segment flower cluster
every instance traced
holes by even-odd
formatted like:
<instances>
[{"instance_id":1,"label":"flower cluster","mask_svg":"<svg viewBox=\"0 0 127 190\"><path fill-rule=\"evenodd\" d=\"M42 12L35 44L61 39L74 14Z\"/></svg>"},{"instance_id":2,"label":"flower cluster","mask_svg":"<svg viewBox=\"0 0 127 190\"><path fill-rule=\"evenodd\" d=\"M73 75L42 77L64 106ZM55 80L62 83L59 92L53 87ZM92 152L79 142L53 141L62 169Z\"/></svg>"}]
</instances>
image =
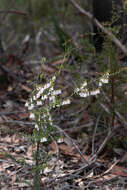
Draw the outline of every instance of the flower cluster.
<instances>
[{"instance_id":1,"label":"flower cluster","mask_svg":"<svg viewBox=\"0 0 127 190\"><path fill-rule=\"evenodd\" d=\"M104 76L99 79L99 84L98 84L100 88L103 84L105 84L109 82L109 73L108 72L104 74Z\"/></svg>"},{"instance_id":2,"label":"flower cluster","mask_svg":"<svg viewBox=\"0 0 127 190\"><path fill-rule=\"evenodd\" d=\"M70 104L70 99L61 100L61 99L59 95L63 92L59 89L54 89L55 82L56 80L56 76L53 76L50 80L49 82L42 86L38 86L36 89L36 92L31 96L30 100L26 102L25 106L27 107L30 112L30 119L34 120L35 122L35 128L38 132L43 131L44 134L44 130L49 126L51 127L53 125L52 118L50 113L53 108L58 107L65 105ZM42 143L43 142L46 140L45 137L44 137L40 139Z\"/></svg>"},{"instance_id":3,"label":"flower cluster","mask_svg":"<svg viewBox=\"0 0 127 190\"><path fill-rule=\"evenodd\" d=\"M85 97L94 96L98 94L100 94L100 87L102 87L102 85L108 83L109 81L109 73L108 72L104 74L103 77L100 78L98 84L98 88L95 88L97 89L90 91L92 90L89 90L87 81L86 80L81 84L80 88L76 88L75 91L75 93L79 95L80 97L84 97L85 99Z\"/></svg>"},{"instance_id":4,"label":"flower cluster","mask_svg":"<svg viewBox=\"0 0 127 190\"><path fill-rule=\"evenodd\" d=\"M40 142L44 142L47 141L48 135L48 133L46 132L49 126L51 128L53 125L53 123L51 115L51 110L57 107L59 107L70 104L71 103L70 99L65 99L63 100L60 96L60 95L62 92L62 90L60 89L54 89L55 84L56 80L56 76L53 76L49 81L49 82L42 86L38 86L28 102L26 102L25 106L27 107L30 113L30 119L34 120L35 122L35 128L39 135L42 134L40 140ZM85 80L78 89L77 87L74 92L80 96L81 97L85 98L85 97L98 95L100 92L100 88L101 88L103 84L105 84L109 82L109 73L105 73L99 80L98 83L98 87L94 90L89 90L87 81Z\"/></svg>"}]
</instances>

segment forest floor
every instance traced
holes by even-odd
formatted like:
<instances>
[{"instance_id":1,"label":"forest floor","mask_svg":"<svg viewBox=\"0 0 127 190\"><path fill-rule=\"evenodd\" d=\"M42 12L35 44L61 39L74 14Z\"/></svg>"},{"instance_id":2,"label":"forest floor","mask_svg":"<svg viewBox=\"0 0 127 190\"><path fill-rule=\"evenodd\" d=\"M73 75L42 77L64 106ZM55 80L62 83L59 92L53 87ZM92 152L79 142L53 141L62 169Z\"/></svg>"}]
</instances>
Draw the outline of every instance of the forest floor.
<instances>
[{"instance_id":1,"label":"forest floor","mask_svg":"<svg viewBox=\"0 0 127 190\"><path fill-rule=\"evenodd\" d=\"M91 97L87 102L74 96L73 100L73 104L63 108L55 110L54 117L59 128L60 138L57 140L50 142L45 142L40 145L40 153L42 157L42 168L38 179L41 190L65 190L76 189L80 190L97 189L112 190L127 189L127 158L126 143L122 141L126 136L127 129L121 130L122 124L116 118L115 123L115 133L110 133L106 125L107 118L99 122L99 130L95 133L95 128L98 127L98 123L99 115L92 115L90 111L92 104L96 104L97 100ZM37 74L41 68L48 78L57 71L57 66L66 61L64 57L61 57L56 60L49 59L60 54L60 49L45 44L47 43L43 41L41 45L45 46L43 53L43 55L49 58L45 65L41 65L41 56L42 52L40 52L40 56L35 56L29 51L25 60L18 56L12 54L6 55L6 61L0 76L0 82L2 83L0 91L0 174L0 190L25 190L38 189L33 187L34 179L36 182L35 167L36 165L34 155L37 148L37 144L31 142L30 137L33 133L34 126L34 122L29 119L29 113L25 105L33 89L34 83L38 77ZM58 78L59 85L64 88L64 95L71 94L71 87L74 75L69 70L65 69L63 73ZM111 142L107 140L111 138L115 134L115 140ZM97 72L92 71L88 73L96 76ZM46 160L45 156L45 152L48 157Z\"/></svg>"}]
</instances>

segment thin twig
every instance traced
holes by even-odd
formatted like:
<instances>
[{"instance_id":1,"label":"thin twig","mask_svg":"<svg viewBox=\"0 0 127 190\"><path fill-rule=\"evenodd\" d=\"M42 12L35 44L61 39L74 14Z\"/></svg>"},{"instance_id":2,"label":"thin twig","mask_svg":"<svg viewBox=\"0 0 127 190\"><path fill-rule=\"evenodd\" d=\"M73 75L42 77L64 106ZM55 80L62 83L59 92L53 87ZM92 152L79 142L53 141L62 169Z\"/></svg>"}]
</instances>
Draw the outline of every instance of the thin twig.
<instances>
[{"instance_id":1,"label":"thin twig","mask_svg":"<svg viewBox=\"0 0 127 190\"><path fill-rule=\"evenodd\" d=\"M114 112L118 119L122 124L126 129L127 127L127 122L123 116L115 109ZM110 99L107 97L104 91L102 91L103 95L104 95L105 99L108 103L109 106L112 106L111 103ZM108 106L105 106L106 109L105 110L107 113L107 109L109 114L110 113L109 109L106 107Z\"/></svg>"},{"instance_id":2,"label":"thin twig","mask_svg":"<svg viewBox=\"0 0 127 190\"><path fill-rule=\"evenodd\" d=\"M16 120L7 120L3 121L0 121L0 124L8 123L15 124L28 125L33 125L31 126L35 125L35 122L29 122Z\"/></svg>"},{"instance_id":3,"label":"thin twig","mask_svg":"<svg viewBox=\"0 0 127 190\"><path fill-rule=\"evenodd\" d=\"M100 153L103 149L107 143L107 142L110 138L112 133L112 129L111 131L110 127L107 135L103 142L96 153L96 155L97 157L99 153L100 155Z\"/></svg>"},{"instance_id":4,"label":"thin twig","mask_svg":"<svg viewBox=\"0 0 127 190\"><path fill-rule=\"evenodd\" d=\"M28 17L29 17L28 13L22 12L19 10L0 10L0 14L17 14L22 15Z\"/></svg>"},{"instance_id":5,"label":"thin twig","mask_svg":"<svg viewBox=\"0 0 127 190\"><path fill-rule=\"evenodd\" d=\"M92 141L92 154L93 156L95 152L94 148L95 150L94 146L95 138L98 125L102 114L100 114L97 119L94 131Z\"/></svg>"},{"instance_id":6,"label":"thin twig","mask_svg":"<svg viewBox=\"0 0 127 190\"><path fill-rule=\"evenodd\" d=\"M87 165L89 165L88 161L84 158L84 156L81 152L79 148L76 144L72 139L72 138L69 137L66 132L56 125L55 124L55 128L57 128L63 135L64 133L64 136L68 138L72 143L75 148L76 148L79 153L81 157Z\"/></svg>"}]
</instances>

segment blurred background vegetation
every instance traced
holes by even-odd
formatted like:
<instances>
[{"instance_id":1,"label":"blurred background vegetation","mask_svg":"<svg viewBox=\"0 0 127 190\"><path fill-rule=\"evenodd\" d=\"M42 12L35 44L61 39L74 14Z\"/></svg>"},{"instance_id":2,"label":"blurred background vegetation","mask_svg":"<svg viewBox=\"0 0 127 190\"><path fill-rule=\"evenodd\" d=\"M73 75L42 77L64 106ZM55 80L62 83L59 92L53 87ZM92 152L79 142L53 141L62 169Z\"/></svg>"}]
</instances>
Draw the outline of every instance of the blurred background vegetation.
<instances>
[{"instance_id":1,"label":"blurred background vegetation","mask_svg":"<svg viewBox=\"0 0 127 190\"><path fill-rule=\"evenodd\" d=\"M86 20L84 16L79 14L77 10L72 7L71 3L67 0L57 0L55 1L49 0L2 0L0 2L0 25L1 23L0 32L1 44L5 52L12 54L20 54L23 44L24 40L29 37L30 38L29 43L29 49L27 52L27 56L44 56L48 57L57 55L62 51L58 47L58 37L56 31L55 33L55 28L52 17L55 16L57 23L62 29L66 33L74 40L79 42L83 33L90 31L90 23ZM81 0L76 1L83 7L88 10L90 10L90 3L87 1Z\"/></svg>"}]
</instances>

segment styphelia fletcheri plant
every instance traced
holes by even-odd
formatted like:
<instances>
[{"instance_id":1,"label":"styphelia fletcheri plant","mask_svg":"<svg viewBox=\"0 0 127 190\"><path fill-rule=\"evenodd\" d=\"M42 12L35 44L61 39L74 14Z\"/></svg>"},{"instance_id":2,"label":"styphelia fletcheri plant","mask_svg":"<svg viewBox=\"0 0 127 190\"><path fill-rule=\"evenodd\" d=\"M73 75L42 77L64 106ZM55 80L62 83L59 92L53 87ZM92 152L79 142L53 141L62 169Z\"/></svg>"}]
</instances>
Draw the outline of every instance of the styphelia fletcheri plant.
<instances>
[{"instance_id":1,"label":"styphelia fletcheri plant","mask_svg":"<svg viewBox=\"0 0 127 190\"><path fill-rule=\"evenodd\" d=\"M56 108L59 107L61 107L67 105L71 103L71 98L68 98L64 99L61 97L62 91L62 89L55 89L56 78L58 78L54 75L46 84L42 85L38 85L34 91L32 93L31 98L27 101L25 105L28 109L30 113L30 119L34 120L35 124L35 127L36 135L34 135L34 140L36 141L43 142L48 141L48 139L50 136L51 131L53 131L53 120L51 115L51 111ZM74 93L72 94L76 94L81 97L84 98L91 96L95 96L101 93L100 92L100 91L103 85L109 82L109 72L106 72L98 81L96 84L96 88L93 90L89 90L88 85L89 87L89 83L85 79L79 86L74 89Z\"/></svg>"},{"instance_id":2,"label":"styphelia fletcheri plant","mask_svg":"<svg viewBox=\"0 0 127 190\"><path fill-rule=\"evenodd\" d=\"M64 106L62 105L70 104L70 99L67 99L61 100L60 95L62 92L62 90L60 89L55 90L54 88L56 79L56 76L53 76L46 84L42 86L38 86L32 94L31 97L28 102L26 102L25 106L29 108L28 109L30 112L30 118L35 121L35 123L36 135L34 140L40 140L38 141L43 142L47 141L51 131L52 131L53 123L51 115L51 110L57 107Z\"/></svg>"}]
</instances>

